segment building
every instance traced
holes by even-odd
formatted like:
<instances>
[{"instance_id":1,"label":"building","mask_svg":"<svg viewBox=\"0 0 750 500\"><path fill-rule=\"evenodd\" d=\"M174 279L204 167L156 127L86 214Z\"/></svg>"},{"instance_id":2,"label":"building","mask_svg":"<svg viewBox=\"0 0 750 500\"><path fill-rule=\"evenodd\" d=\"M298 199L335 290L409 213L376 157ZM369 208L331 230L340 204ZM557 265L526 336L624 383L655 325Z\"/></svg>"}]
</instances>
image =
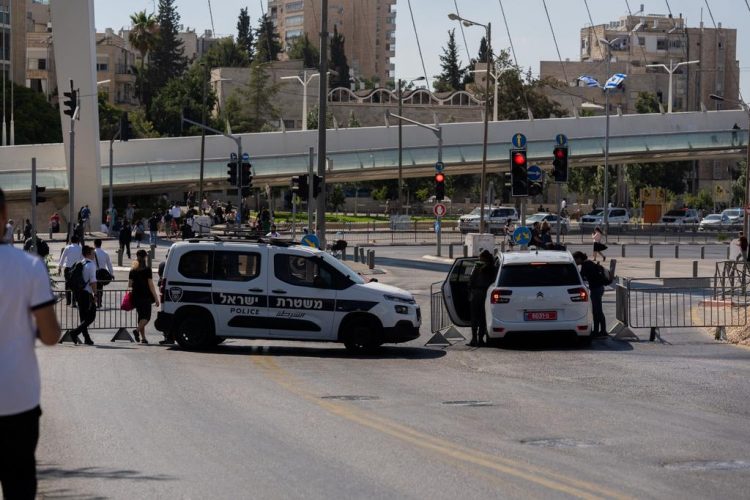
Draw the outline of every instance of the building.
<instances>
[{"instance_id":1,"label":"building","mask_svg":"<svg viewBox=\"0 0 750 500\"><path fill-rule=\"evenodd\" d=\"M377 81L383 86L395 79L395 66L390 60L395 57L396 35L396 0L335 0L329 6L329 32L333 33L334 25L345 38L345 49L352 76ZM285 50L289 49L296 38L306 34L315 46L319 48L320 17L319 4L316 0L268 0L268 14L276 27Z\"/></svg>"},{"instance_id":2,"label":"building","mask_svg":"<svg viewBox=\"0 0 750 500\"><path fill-rule=\"evenodd\" d=\"M647 92L656 96L665 112L668 108L670 74L661 67L647 67L654 64L668 66L681 62L698 61L694 64L684 65L674 71L672 82L672 104L674 112L721 108L722 104L709 98L709 94L718 94L737 101L739 94L739 63L736 57L736 30L724 28L720 22L716 28L708 28L701 22L698 27L688 27L684 18L653 14L624 16L607 24L585 27L580 30L580 62L540 61L540 77L559 81L560 85L546 89L547 93L572 115L586 113L603 113L604 98L601 89L587 87L576 80L581 74L593 77L603 84L613 73L625 73L627 78L621 88L610 92L610 113L636 113L636 103L641 92ZM691 189L711 188L715 197L718 192L729 193L734 164L720 161L695 161ZM606 74L607 47L600 39L612 42L609 74Z\"/></svg>"}]
</instances>

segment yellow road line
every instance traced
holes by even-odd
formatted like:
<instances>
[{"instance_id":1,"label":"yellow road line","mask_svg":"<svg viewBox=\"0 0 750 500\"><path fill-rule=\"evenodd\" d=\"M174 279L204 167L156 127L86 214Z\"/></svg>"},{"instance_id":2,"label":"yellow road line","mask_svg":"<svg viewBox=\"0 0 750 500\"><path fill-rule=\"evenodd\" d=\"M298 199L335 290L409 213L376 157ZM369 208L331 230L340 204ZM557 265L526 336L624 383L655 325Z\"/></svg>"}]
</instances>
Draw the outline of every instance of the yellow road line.
<instances>
[{"instance_id":1,"label":"yellow road line","mask_svg":"<svg viewBox=\"0 0 750 500\"><path fill-rule=\"evenodd\" d=\"M624 495L595 484L561 475L554 472L514 460L489 454L453 443L421 432L388 419L344 404L322 399L304 390L299 382L277 364L273 359L263 356L250 357L270 378L290 392L315 404L332 414L385 434L415 446L461 462L481 466L497 472L521 479L570 496L587 499L608 498L629 498Z\"/></svg>"}]
</instances>

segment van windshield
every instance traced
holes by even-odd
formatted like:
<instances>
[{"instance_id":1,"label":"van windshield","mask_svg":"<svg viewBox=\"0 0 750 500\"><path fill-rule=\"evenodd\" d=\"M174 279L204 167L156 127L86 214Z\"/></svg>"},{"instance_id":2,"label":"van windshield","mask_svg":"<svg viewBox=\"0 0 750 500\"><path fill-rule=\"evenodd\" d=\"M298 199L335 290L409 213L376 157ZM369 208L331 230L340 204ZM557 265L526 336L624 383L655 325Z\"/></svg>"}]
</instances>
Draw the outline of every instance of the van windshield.
<instances>
[{"instance_id":1,"label":"van windshield","mask_svg":"<svg viewBox=\"0 0 750 500\"><path fill-rule=\"evenodd\" d=\"M319 254L323 259L324 261L344 275L349 277L354 284L364 284L365 282L363 278L348 266L344 264L339 260L327 253L322 252Z\"/></svg>"}]
</instances>

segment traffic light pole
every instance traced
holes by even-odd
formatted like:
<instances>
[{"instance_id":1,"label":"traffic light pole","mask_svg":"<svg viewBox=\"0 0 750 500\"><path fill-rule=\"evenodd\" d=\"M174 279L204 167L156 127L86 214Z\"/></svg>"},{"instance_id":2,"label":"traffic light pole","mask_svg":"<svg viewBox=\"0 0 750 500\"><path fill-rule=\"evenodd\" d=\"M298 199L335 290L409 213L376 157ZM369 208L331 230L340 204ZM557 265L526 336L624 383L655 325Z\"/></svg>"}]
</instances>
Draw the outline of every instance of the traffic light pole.
<instances>
[{"instance_id":1,"label":"traffic light pole","mask_svg":"<svg viewBox=\"0 0 750 500\"><path fill-rule=\"evenodd\" d=\"M108 228L110 237L112 234L112 230L114 222L113 209L113 145L116 140L121 137L122 131L122 127L120 124L120 127L116 133L110 141L109 148L109 208L110 222Z\"/></svg>"},{"instance_id":2,"label":"traffic light pole","mask_svg":"<svg viewBox=\"0 0 750 500\"><path fill-rule=\"evenodd\" d=\"M321 196L317 201L317 231L321 249L326 249L326 179L327 131L328 59L328 0L321 0L320 11L321 24L319 49L320 54L319 65L319 105L318 128L318 164L317 168L320 181ZM314 184L314 177L310 176L309 181L311 191ZM309 205L314 203L314 199L311 195L308 200Z\"/></svg>"},{"instance_id":3,"label":"traffic light pole","mask_svg":"<svg viewBox=\"0 0 750 500\"><path fill-rule=\"evenodd\" d=\"M314 233L313 228L313 216L314 210L313 206L314 202L314 170L313 172L315 157L315 149L311 146L309 149L308 178L308 197L307 201L308 215L308 231L312 234Z\"/></svg>"},{"instance_id":4,"label":"traffic light pole","mask_svg":"<svg viewBox=\"0 0 750 500\"><path fill-rule=\"evenodd\" d=\"M31 203L31 218L32 224L31 241L32 239L31 253L35 254L37 253L36 236L36 216L37 194L36 164L36 158L34 157L31 161L31 172L32 176L31 187L31 194L32 198Z\"/></svg>"},{"instance_id":5,"label":"traffic light pole","mask_svg":"<svg viewBox=\"0 0 750 500\"><path fill-rule=\"evenodd\" d=\"M558 206L558 213L556 235L556 242L559 246L561 238L561 231L562 223L561 225L562 211L562 205L561 198L562 188L562 184L558 182L557 185L557 189L556 198Z\"/></svg>"}]
</instances>

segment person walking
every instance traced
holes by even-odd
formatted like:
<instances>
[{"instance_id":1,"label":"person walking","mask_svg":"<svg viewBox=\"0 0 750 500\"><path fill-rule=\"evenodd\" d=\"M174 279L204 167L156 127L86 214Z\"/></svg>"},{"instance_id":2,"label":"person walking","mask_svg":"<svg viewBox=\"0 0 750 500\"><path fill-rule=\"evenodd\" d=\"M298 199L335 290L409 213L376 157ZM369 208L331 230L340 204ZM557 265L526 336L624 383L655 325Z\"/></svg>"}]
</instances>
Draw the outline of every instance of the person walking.
<instances>
[{"instance_id":1,"label":"person walking","mask_svg":"<svg viewBox=\"0 0 750 500\"><path fill-rule=\"evenodd\" d=\"M102 249L102 239L94 239L94 256L96 264L97 291L96 296L96 300L97 308L102 308L103 288L110 283L114 278L112 262L110 257L106 251Z\"/></svg>"},{"instance_id":2,"label":"person walking","mask_svg":"<svg viewBox=\"0 0 750 500\"><path fill-rule=\"evenodd\" d=\"M593 251L594 261L596 261L597 254L601 257L603 261L606 261L606 256L602 252L608 248L603 242L602 244L603 234L600 227L596 226L592 234L593 246Z\"/></svg>"},{"instance_id":3,"label":"person walking","mask_svg":"<svg viewBox=\"0 0 750 500\"><path fill-rule=\"evenodd\" d=\"M71 238L71 242L62 251L58 265L58 275L63 274L65 281L65 295L66 305L76 305L76 298L71 289L70 282L70 273L75 263L81 261L83 257L82 250L78 236L74 234Z\"/></svg>"},{"instance_id":4,"label":"person walking","mask_svg":"<svg viewBox=\"0 0 750 500\"><path fill-rule=\"evenodd\" d=\"M135 210L134 206L132 203L128 203L125 212L125 218L128 223L132 224L134 220L134 216Z\"/></svg>"},{"instance_id":5,"label":"person walking","mask_svg":"<svg viewBox=\"0 0 750 500\"><path fill-rule=\"evenodd\" d=\"M83 259L81 262L83 266L82 274L83 282L83 287L74 291L78 305L80 322L79 326L69 332L74 344L79 344L78 335L83 334L85 345L95 345L89 334L88 327L94 322L96 315L96 298L97 290L96 267L94 249L89 246L84 246L82 251ZM71 282L76 281L72 274L76 274L74 269L71 273ZM77 283L70 283L74 288Z\"/></svg>"},{"instance_id":6,"label":"person walking","mask_svg":"<svg viewBox=\"0 0 750 500\"><path fill-rule=\"evenodd\" d=\"M147 264L147 252L142 249L136 252L136 260L134 261L129 274L128 288L131 292L131 298L137 313L138 327L133 331L136 341L144 344L148 344L145 332L145 328L151 318L152 304L159 308L159 299L153 281L153 274L151 269Z\"/></svg>"},{"instance_id":7,"label":"person walking","mask_svg":"<svg viewBox=\"0 0 750 500\"><path fill-rule=\"evenodd\" d=\"M586 254L580 251L576 251L573 255L576 264L580 266L580 273L582 278L588 282L592 306L593 322L592 337L603 337L607 336L606 321L603 310L602 301L605 286L600 269L601 266L590 260Z\"/></svg>"},{"instance_id":8,"label":"person walking","mask_svg":"<svg viewBox=\"0 0 750 500\"><path fill-rule=\"evenodd\" d=\"M31 222L28 218L27 220L26 218L23 230L23 237L24 241L28 240L31 237L33 229Z\"/></svg>"},{"instance_id":9,"label":"person walking","mask_svg":"<svg viewBox=\"0 0 750 500\"><path fill-rule=\"evenodd\" d=\"M135 233L134 238L136 242L136 248L139 248L145 232L143 221L139 219L135 224Z\"/></svg>"},{"instance_id":10,"label":"person walking","mask_svg":"<svg viewBox=\"0 0 750 500\"><path fill-rule=\"evenodd\" d=\"M12 219L8 219L4 225L3 224L4 231L1 243L5 243L12 246L14 241L13 236L14 227L14 223Z\"/></svg>"},{"instance_id":11,"label":"person walking","mask_svg":"<svg viewBox=\"0 0 750 500\"><path fill-rule=\"evenodd\" d=\"M32 255L0 242L0 322L3 326L0 330L0 417L0 482L3 497L7 499L31 500L36 498L37 484L35 454L39 436L39 422L42 412L40 406L40 375L35 350L35 341L38 337L43 344L50 346L56 343L60 335L60 328L53 308L55 301L50 285L47 269L43 261ZM4 227L7 221L7 210L4 192L0 188L0 227Z\"/></svg>"},{"instance_id":12,"label":"person walking","mask_svg":"<svg viewBox=\"0 0 750 500\"><path fill-rule=\"evenodd\" d=\"M736 260L740 260L747 261L748 259L748 238L744 235L744 231L740 231L739 235L739 239L740 255L738 255Z\"/></svg>"},{"instance_id":13,"label":"person walking","mask_svg":"<svg viewBox=\"0 0 750 500\"><path fill-rule=\"evenodd\" d=\"M488 289L496 277L497 271L494 265L494 260L492 254L487 250L483 250L480 254L478 263L474 268L469 280L470 296L470 305L471 327L472 337L469 345L473 347L483 346L486 332L486 319L485 302Z\"/></svg>"},{"instance_id":14,"label":"person walking","mask_svg":"<svg viewBox=\"0 0 750 500\"><path fill-rule=\"evenodd\" d=\"M84 234L87 232L91 235L90 219L91 211L87 203L81 210L80 216L82 227Z\"/></svg>"},{"instance_id":15,"label":"person walking","mask_svg":"<svg viewBox=\"0 0 750 500\"><path fill-rule=\"evenodd\" d=\"M266 237L274 238L278 238L282 236L281 235L277 230L276 224L272 224L270 228L270 230L266 235Z\"/></svg>"},{"instance_id":16,"label":"person walking","mask_svg":"<svg viewBox=\"0 0 750 500\"><path fill-rule=\"evenodd\" d=\"M131 250L130 246L132 238L132 228L128 219L125 219L119 232L118 236L119 246L119 250L121 254L126 250L128 259L131 259Z\"/></svg>"},{"instance_id":17,"label":"person walking","mask_svg":"<svg viewBox=\"0 0 750 500\"><path fill-rule=\"evenodd\" d=\"M158 234L158 226L160 221L160 217L156 214L158 213L153 211L151 216L148 220L149 232L149 245L156 245L156 242Z\"/></svg>"}]
</instances>

